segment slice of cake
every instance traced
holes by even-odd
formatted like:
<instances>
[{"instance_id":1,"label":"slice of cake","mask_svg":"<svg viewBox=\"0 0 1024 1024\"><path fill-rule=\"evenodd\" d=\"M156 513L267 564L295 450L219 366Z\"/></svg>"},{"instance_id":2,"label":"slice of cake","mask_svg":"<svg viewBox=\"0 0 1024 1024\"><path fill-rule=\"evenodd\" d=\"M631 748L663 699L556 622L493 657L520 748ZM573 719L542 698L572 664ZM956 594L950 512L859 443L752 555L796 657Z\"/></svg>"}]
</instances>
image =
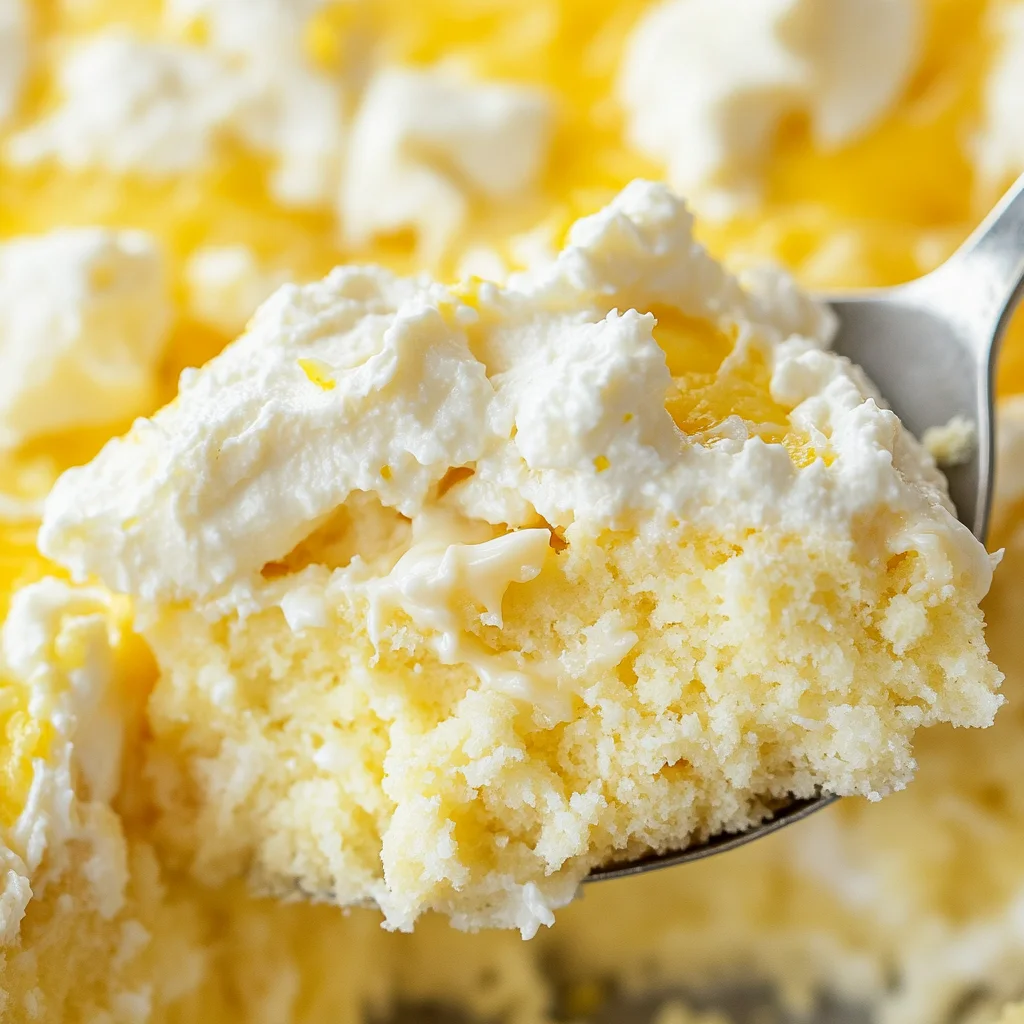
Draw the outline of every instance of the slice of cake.
<instances>
[{"instance_id":1,"label":"slice of cake","mask_svg":"<svg viewBox=\"0 0 1024 1024\"><path fill-rule=\"evenodd\" d=\"M47 503L40 548L74 574L128 595L161 671L147 710L154 739L147 769L157 799L157 835L200 878L215 884L242 872L260 892L380 906L390 927L406 929L431 908L463 927L502 926L535 932L594 866L753 825L780 799L823 791L877 798L911 780L914 730L940 722L986 727L999 705L1000 674L988 660L979 602L989 587L993 560L953 515L940 473L857 368L828 351L833 318L774 270L735 279L694 241L690 213L664 186L636 181L600 213L576 223L556 261L501 285L479 282L452 287L371 267L343 267L309 287L285 286L261 307L245 334L201 370L184 375L178 399L59 480Z\"/></svg>"}]
</instances>

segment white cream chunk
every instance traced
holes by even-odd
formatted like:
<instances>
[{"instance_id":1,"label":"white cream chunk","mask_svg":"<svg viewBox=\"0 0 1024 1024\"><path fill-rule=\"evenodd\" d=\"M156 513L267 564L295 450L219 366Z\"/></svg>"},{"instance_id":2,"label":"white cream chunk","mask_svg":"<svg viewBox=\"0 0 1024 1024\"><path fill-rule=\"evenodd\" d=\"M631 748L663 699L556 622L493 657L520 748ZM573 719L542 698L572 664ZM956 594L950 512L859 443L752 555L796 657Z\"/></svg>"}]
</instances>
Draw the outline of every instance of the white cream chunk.
<instances>
[{"instance_id":1,"label":"white cream chunk","mask_svg":"<svg viewBox=\"0 0 1024 1024\"><path fill-rule=\"evenodd\" d=\"M940 466L949 467L962 464L970 458L977 444L977 430L974 422L962 416L958 415L953 417L946 423L928 428L923 434L921 439L924 446Z\"/></svg>"},{"instance_id":2,"label":"white cream chunk","mask_svg":"<svg viewBox=\"0 0 1024 1024\"><path fill-rule=\"evenodd\" d=\"M35 760L30 791L18 818L10 828L0 827L0 949L16 941L29 900L42 892L48 879L61 873L67 843L72 840L90 843L97 852L90 878L96 905L103 916L112 916L122 904L127 879L123 857L107 856L121 835L119 820L108 806L120 783L123 718L112 692L115 629L112 623L110 596L97 588L75 588L49 577L15 593L0 638L0 661L9 687L29 689L28 714L34 720L47 723L53 736L49 758Z\"/></svg>"},{"instance_id":3,"label":"white cream chunk","mask_svg":"<svg viewBox=\"0 0 1024 1024\"><path fill-rule=\"evenodd\" d=\"M190 316L226 334L235 335L241 332L259 305L289 279L286 274L264 268L253 251L244 245L201 247L192 253L185 264L184 276L188 294L187 302Z\"/></svg>"},{"instance_id":4,"label":"white cream chunk","mask_svg":"<svg viewBox=\"0 0 1024 1024\"><path fill-rule=\"evenodd\" d=\"M812 81L805 94L816 140L825 149L842 145L870 129L898 99L917 63L923 31L920 0L816 0L794 13L796 47L811 68Z\"/></svg>"},{"instance_id":5,"label":"white cream chunk","mask_svg":"<svg viewBox=\"0 0 1024 1024\"><path fill-rule=\"evenodd\" d=\"M467 630L459 609L467 600L484 609L480 617L485 624L502 627L502 601L510 583L526 583L538 576L551 549L549 530L541 528L525 529L484 539L474 539L481 527L457 517L434 513L421 517L414 525L412 543L385 578L370 581L367 586L370 608L368 634L374 644L379 643L385 624L396 609L404 611L423 634L434 637L433 646L443 665L469 664L488 686L547 708L556 720L569 720L568 702L558 699L558 673L554 666L545 674L512 652L495 653Z\"/></svg>"},{"instance_id":6,"label":"white cream chunk","mask_svg":"<svg viewBox=\"0 0 1024 1024\"><path fill-rule=\"evenodd\" d=\"M627 42L617 88L627 112L629 139L639 150L666 164L670 183L707 205L724 210L756 194L761 166L782 118L795 112L807 113L818 146L831 149L855 138L873 125L898 97L914 67L919 52L920 14L916 0L663 0L641 19Z\"/></svg>"},{"instance_id":7,"label":"white cream chunk","mask_svg":"<svg viewBox=\"0 0 1024 1024\"><path fill-rule=\"evenodd\" d=\"M13 113L20 99L29 65L30 27L28 8L23 0L0 0L0 126Z\"/></svg>"},{"instance_id":8,"label":"white cream chunk","mask_svg":"<svg viewBox=\"0 0 1024 1024\"><path fill-rule=\"evenodd\" d=\"M521 86L473 81L442 69L418 71L387 67L376 74L368 85L353 124L340 203L343 230L348 241L361 245L377 235L412 227L419 233L421 247L430 259L442 253L462 226L473 198L502 200L533 187L544 165L552 124L551 102L538 90Z\"/></svg>"},{"instance_id":9,"label":"white cream chunk","mask_svg":"<svg viewBox=\"0 0 1024 1024\"><path fill-rule=\"evenodd\" d=\"M832 320L774 274L753 277L745 288L692 240L692 216L664 186L634 181L607 209L574 225L566 248L551 266L513 278L506 288L484 284L470 306L457 293L422 279L401 280L380 269L340 268L316 285L283 288L258 311L246 334L201 370L184 378L178 400L106 447L90 465L66 472L47 499L40 549L81 576L94 575L147 601L245 600L267 562L283 557L352 495L367 491L415 522L437 504L437 486L455 466L476 470L446 494L441 504L467 518L514 527L585 524L591 529L622 528L666 516L719 528L741 525L793 531L840 529L866 511L889 507L902 517L906 529L891 542L899 549L938 542L984 593L992 570L983 548L954 518L934 464L875 398L859 371L827 351ZM701 444L679 433L663 403L672 379L654 335L654 306L713 321L738 333L736 359L754 342L770 351L773 398L795 404L789 422L834 458L797 468L784 447L748 435L742 421L726 421L715 444Z\"/></svg>"},{"instance_id":10,"label":"white cream chunk","mask_svg":"<svg viewBox=\"0 0 1024 1024\"><path fill-rule=\"evenodd\" d=\"M46 235L19 238L0 245L0 444L10 447L53 431L112 422L140 413L155 401L155 376L172 316L163 258L154 240L144 233L98 229L62 229Z\"/></svg>"},{"instance_id":11,"label":"white cream chunk","mask_svg":"<svg viewBox=\"0 0 1024 1024\"><path fill-rule=\"evenodd\" d=\"M256 101L249 106L241 132L248 145L277 156L279 163L270 180L272 196L284 205L301 207L330 205L336 192L344 134L345 78L320 72L306 57L305 32L311 18L328 3L323 0L172 0L167 10L172 25L188 24L198 19L206 26L208 46L242 67Z\"/></svg>"},{"instance_id":12,"label":"white cream chunk","mask_svg":"<svg viewBox=\"0 0 1024 1024\"><path fill-rule=\"evenodd\" d=\"M330 205L336 192L344 141L343 94L338 84L295 63L257 62L252 63L248 73L254 98L238 131L246 143L261 152L272 154L277 162L268 182L272 196L284 206L313 207Z\"/></svg>"},{"instance_id":13,"label":"white cream chunk","mask_svg":"<svg viewBox=\"0 0 1024 1024\"><path fill-rule=\"evenodd\" d=\"M5 156L14 164L31 165L52 159L71 171L95 168L159 178L209 168L224 141L239 141L278 160L270 181L271 192L284 204L307 205L325 202L334 191L342 137L341 95L327 80L292 64L267 62L238 65L215 51L185 45L146 41L117 28L96 34L71 49L57 72L63 102L52 115L9 139Z\"/></svg>"},{"instance_id":14,"label":"white cream chunk","mask_svg":"<svg viewBox=\"0 0 1024 1024\"><path fill-rule=\"evenodd\" d=\"M329 75L314 67L306 54L305 35L310 19L328 4L328 0L170 0L166 12L172 29L199 21L205 26L208 48L228 57L233 67L241 66L257 99L247 112L242 134L249 145L277 156L279 164L269 181L273 197L285 205L303 207L332 204L337 187L344 133L345 92L353 69L346 69L346 77Z\"/></svg>"},{"instance_id":15,"label":"white cream chunk","mask_svg":"<svg viewBox=\"0 0 1024 1024\"><path fill-rule=\"evenodd\" d=\"M52 158L70 170L100 167L118 172L134 172L154 176L165 176L205 166L212 160L218 138L238 115L247 95L243 83L213 56L196 48L142 41L120 30L107 30L73 47L58 69L58 83L64 102L47 118L12 138L8 146L7 157L17 164L32 164Z\"/></svg>"},{"instance_id":16,"label":"white cream chunk","mask_svg":"<svg viewBox=\"0 0 1024 1024\"><path fill-rule=\"evenodd\" d=\"M975 161L982 185L988 189L1000 189L1024 170L1024 4L1009 4L996 9L991 20L996 46L996 54L985 79L983 97L983 120L974 148Z\"/></svg>"}]
</instances>

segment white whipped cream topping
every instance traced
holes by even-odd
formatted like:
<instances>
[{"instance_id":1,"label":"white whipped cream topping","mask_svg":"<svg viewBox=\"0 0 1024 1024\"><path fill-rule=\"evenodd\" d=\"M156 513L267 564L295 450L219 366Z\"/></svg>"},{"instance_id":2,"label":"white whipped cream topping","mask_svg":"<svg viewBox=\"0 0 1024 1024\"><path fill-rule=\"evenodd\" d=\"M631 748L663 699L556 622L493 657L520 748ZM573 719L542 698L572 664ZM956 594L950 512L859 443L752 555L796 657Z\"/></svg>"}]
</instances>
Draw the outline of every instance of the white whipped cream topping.
<instances>
[{"instance_id":1,"label":"white whipped cream topping","mask_svg":"<svg viewBox=\"0 0 1024 1024\"><path fill-rule=\"evenodd\" d=\"M29 64L30 30L29 13L24 0L0 0L0 125L14 112L20 98Z\"/></svg>"},{"instance_id":2,"label":"white whipped cream topping","mask_svg":"<svg viewBox=\"0 0 1024 1024\"><path fill-rule=\"evenodd\" d=\"M190 254L183 271L187 294L188 311L193 318L226 334L235 335L241 332L259 305L290 278L285 272L264 269L253 250L244 245L203 246Z\"/></svg>"},{"instance_id":3,"label":"white whipped cream topping","mask_svg":"<svg viewBox=\"0 0 1024 1024\"><path fill-rule=\"evenodd\" d=\"M656 529L663 516L719 529L770 527L797 533L847 531L857 515L891 509L905 521L892 550L940 544L984 593L992 572L985 550L953 516L935 465L888 410L880 408L861 372L827 351L833 320L779 273L750 275L742 285L693 241L691 214L664 186L638 181L627 187L607 209L574 225L566 248L550 266L513 277L507 286L483 285L472 299L423 278L400 279L378 268L340 268L316 285L283 288L258 311L246 334L200 371L184 376L178 401L108 444L92 464L66 472L48 497L39 546L78 576L94 575L146 601L243 601L262 585L261 567L284 556L351 496L366 491L415 522L440 505L469 519L517 527L555 527ZM833 457L798 469L782 444L767 444L731 416L705 444L679 433L664 404L672 380L654 333L652 307L710 321L738 336L731 359L743 359L753 346L768 363L774 400L794 404L789 425ZM438 486L454 466L476 471L437 499Z\"/></svg>"},{"instance_id":4,"label":"white whipped cream topping","mask_svg":"<svg viewBox=\"0 0 1024 1024\"><path fill-rule=\"evenodd\" d=\"M354 491L378 492L385 503L414 513L449 467L471 463L481 451L480 427L494 393L483 365L472 357L463 333L449 324L438 308L448 295L440 286L398 279L378 269L340 268L323 281L301 288L287 285L258 310L247 333L201 371L183 374L178 401L153 419L137 422L131 442L116 442L93 468L104 478L128 452L114 454L114 447L138 444L142 462L150 465L168 488L167 499L183 480L168 447L194 453L207 468L220 467L208 480L213 491L200 484L180 508L176 499L135 522L125 506L131 549L139 540L148 551L142 561L163 560L152 530L167 529L172 548L202 548L203 567L180 565L176 580L153 578L143 586L151 597L169 588L184 593L208 589L193 576L195 570L217 588L295 546L309 531L310 524L342 503ZM224 540L256 533L263 537L248 554ZM134 590L135 572L126 568L116 589ZM106 539L79 537L90 551L106 547ZM128 503L140 510L151 501L138 490ZM229 495L232 479L239 485L235 499ZM94 509L104 521L111 522L97 504ZM174 441L167 431L187 433Z\"/></svg>"},{"instance_id":5,"label":"white whipped cream topping","mask_svg":"<svg viewBox=\"0 0 1024 1024\"><path fill-rule=\"evenodd\" d=\"M52 158L71 170L99 167L116 172L162 177L208 168L224 140L236 140L278 159L270 180L271 191L281 202L300 205L325 202L334 192L343 134L340 92L325 79L290 62L255 62L239 65L217 52L188 45L146 41L117 28L95 34L71 49L57 73L63 102L53 114L8 140L6 158L15 164L32 165Z\"/></svg>"},{"instance_id":6,"label":"white whipped cream topping","mask_svg":"<svg viewBox=\"0 0 1024 1024\"><path fill-rule=\"evenodd\" d=\"M991 19L993 33L996 39L996 53L984 82L982 126L974 146L975 162L982 185L989 189L999 189L1024 171L1024 4L1015 3L996 8Z\"/></svg>"},{"instance_id":7,"label":"white whipped cream topping","mask_svg":"<svg viewBox=\"0 0 1024 1024\"><path fill-rule=\"evenodd\" d=\"M71 840L89 841L97 851L89 873L96 907L107 918L122 906L127 876L121 856L103 856L103 851L116 845L121 837L118 819L109 806L120 782L123 723L111 686L114 674L113 649L117 637L112 625L109 594L95 588L75 588L49 577L15 593L0 639L0 659L6 678L30 691L28 715L52 726L54 736L48 758L35 760L30 791L17 821L7 830L0 828L0 949L16 940L27 905L63 867L65 844Z\"/></svg>"},{"instance_id":8,"label":"white whipped cream topping","mask_svg":"<svg viewBox=\"0 0 1024 1024\"><path fill-rule=\"evenodd\" d=\"M340 203L343 232L350 243L363 244L375 235L412 227L418 231L421 246L429 260L444 252L463 223L474 196L502 201L533 186L546 160L553 114L549 99L538 90L522 86L479 82L461 76L451 69L410 70L385 67L369 82L353 124Z\"/></svg>"},{"instance_id":9,"label":"white whipped cream topping","mask_svg":"<svg viewBox=\"0 0 1024 1024\"><path fill-rule=\"evenodd\" d=\"M817 144L826 149L844 144L868 129L897 99L915 65L919 50L920 14L916 0L663 0L643 16L627 41L617 87L628 116L628 135L635 148L666 164L670 183L714 208L726 209L756 193L760 167L782 118L795 112L807 112Z\"/></svg>"},{"instance_id":10,"label":"white whipped cream topping","mask_svg":"<svg viewBox=\"0 0 1024 1024\"><path fill-rule=\"evenodd\" d=\"M17 238L0 247L0 445L12 446L48 432L109 422L135 415L154 403L155 372L165 343L172 314L163 258L155 240L141 232L89 228L58 230L46 235Z\"/></svg>"}]
</instances>

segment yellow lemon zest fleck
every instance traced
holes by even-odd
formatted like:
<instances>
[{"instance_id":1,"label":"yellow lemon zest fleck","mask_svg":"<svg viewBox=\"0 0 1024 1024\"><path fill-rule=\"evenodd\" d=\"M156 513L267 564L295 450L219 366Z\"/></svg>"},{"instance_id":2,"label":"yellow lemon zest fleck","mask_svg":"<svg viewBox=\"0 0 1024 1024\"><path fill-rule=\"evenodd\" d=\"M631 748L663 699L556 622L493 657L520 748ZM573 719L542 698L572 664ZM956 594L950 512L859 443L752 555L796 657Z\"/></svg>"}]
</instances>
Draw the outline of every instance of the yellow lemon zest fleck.
<instances>
[{"instance_id":1,"label":"yellow lemon zest fleck","mask_svg":"<svg viewBox=\"0 0 1024 1024\"><path fill-rule=\"evenodd\" d=\"M324 391L332 391L336 386L336 382L330 375L328 366L320 361L312 358L300 358L297 363L310 381Z\"/></svg>"}]
</instances>

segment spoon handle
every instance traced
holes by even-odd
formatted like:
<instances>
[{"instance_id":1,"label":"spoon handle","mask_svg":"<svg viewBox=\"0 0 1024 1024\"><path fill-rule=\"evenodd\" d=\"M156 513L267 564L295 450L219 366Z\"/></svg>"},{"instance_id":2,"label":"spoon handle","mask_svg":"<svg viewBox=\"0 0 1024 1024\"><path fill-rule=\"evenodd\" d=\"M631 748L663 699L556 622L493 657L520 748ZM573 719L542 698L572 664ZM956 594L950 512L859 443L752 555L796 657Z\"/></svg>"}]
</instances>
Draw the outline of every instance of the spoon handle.
<instances>
[{"instance_id":1,"label":"spoon handle","mask_svg":"<svg viewBox=\"0 0 1024 1024\"><path fill-rule=\"evenodd\" d=\"M975 341L977 354L984 359L989 358L1024 290L1024 176L1023 174L976 230L943 266L917 283L928 288L930 301L942 307L950 318L960 325L962 336Z\"/></svg>"}]
</instances>

